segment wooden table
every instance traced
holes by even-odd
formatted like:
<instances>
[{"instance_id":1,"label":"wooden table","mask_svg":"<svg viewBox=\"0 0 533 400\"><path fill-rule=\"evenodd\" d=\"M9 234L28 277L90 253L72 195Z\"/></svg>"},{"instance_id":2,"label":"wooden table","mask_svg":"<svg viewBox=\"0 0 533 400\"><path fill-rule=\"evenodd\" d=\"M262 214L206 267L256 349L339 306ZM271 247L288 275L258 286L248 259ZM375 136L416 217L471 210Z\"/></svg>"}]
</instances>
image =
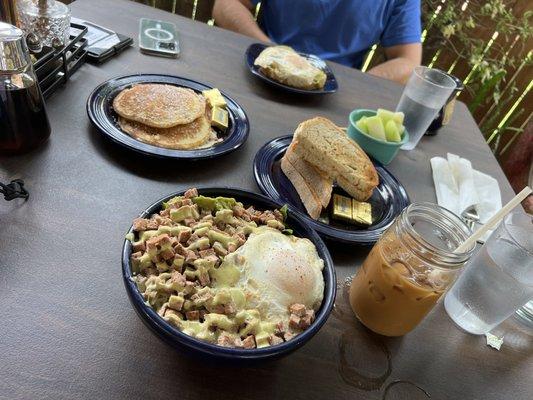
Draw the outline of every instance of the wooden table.
<instances>
[{"instance_id":1,"label":"wooden table","mask_svg":"<svg viewBox=\"0 0 533 400\"><path fill-rule=\"evenodd\" d=\"M140 16L175 21L181 34L182 54L178 61L142 55L136 46L101 66L85 65L47 104L53 131L49 144L28 155L0 159L0 181L23 177L31 194L29 202L0 202L0 399L309 399L338 399L425 398L424 390L434 399L531 399L533 370L531 338L513 326L508 329L505 344L500 352L487 348L484 338L465 334L450 321L441 305L414 331L402 338L388 339L370 333L359 324L347 308L344 279L353 274L369 249L328 244L337 269L339 288L336 310L325 326L305 347L283 359L245 368L216 364L183 356L155 338L136 315L127 298L121 278L120 253L125 231L141 209L167 193L193 186L233 186L258 191L252 175L252 160L259 147L271 138L293 132L299 122L316 115L326 116L343 126L349 112L355 108L394 108L403 87L332 63L340 88L337 94L309 99L284 94L262 84L247 71L243 54L251 39L124 0L81 0L72 5L73 14L136 38ZM139 72L173 74L203 81L227 92L246 109L252 126L249 140L241 150L210 162L174 163L140 157L105 140L91 125L84 110L87 97L96 85L112 77ZM435 201L429 158L451 152L470 159L478 170L491 174L500 182L504 202L514 194L464 104L458 104L452 123L435 137L423 139L415 151L401 153L389 167L408 190L412 201Z\"/></svg>"}]
</instances>

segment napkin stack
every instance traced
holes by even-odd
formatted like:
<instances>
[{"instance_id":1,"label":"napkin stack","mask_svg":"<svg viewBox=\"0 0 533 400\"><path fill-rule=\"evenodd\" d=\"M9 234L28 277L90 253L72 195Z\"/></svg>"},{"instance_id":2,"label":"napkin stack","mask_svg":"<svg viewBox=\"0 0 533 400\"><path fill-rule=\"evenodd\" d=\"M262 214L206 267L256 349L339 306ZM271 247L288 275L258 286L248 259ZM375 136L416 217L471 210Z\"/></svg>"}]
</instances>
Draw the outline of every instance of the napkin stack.
<instances>
[{"instance_id":1,"label":"napkin stack","mask_svg":"<svg viewBox=\"0 0 533 400\"><path fill-rule=\"evenodd\" d=\"M433 172L433 177L438 204L452 211L459 216L466 210L473 206L477 212L481 224L485 223L502 207L500 189L497 181L492 177L473 169L470 161L453 154L447 153L447 159L440 157L434 157L430 160Z\"/></svg>"}]
</instances>

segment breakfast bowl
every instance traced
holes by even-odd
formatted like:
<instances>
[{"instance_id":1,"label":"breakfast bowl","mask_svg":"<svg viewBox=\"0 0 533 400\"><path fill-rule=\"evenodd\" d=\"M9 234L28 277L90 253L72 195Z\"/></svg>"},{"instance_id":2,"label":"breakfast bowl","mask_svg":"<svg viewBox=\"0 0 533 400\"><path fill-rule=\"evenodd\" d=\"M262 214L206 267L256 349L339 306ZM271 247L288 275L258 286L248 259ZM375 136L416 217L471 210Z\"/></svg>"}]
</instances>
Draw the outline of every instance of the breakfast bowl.
<instances>
[{"instance_id":1,"label":"breakfast bowl","mask_svg":"<svg viewBox=\"0 0 533 400\"><path fill-rule=\"evenodd\" d=\"M233 361L257 361L281 357L299 348L312 338L320 329L326 321L333 308L336 292L336 281L335 270L327 248L318 235L299 214L288 211L284 222L287 228L291 229L295 237L308 239L314 247L319 258L323 260L322 277L324 282L323 295L320 305L316 310L314 320L305 330L286 341L265 347L252 348L224 347L218 344L198 339L183 332L163 318L146 300L136 284L132 256L133 247L131 241L126 239L123 246L122 257L122 268L125 287L129 298L136 312L148 328L157 336L171 346L190 354L205 356L210 358ZM216 197L221 196L233 198L242 203L246 207L251 206L260 211L281 209L283 205L275 202L264 196L238 189L228 188L204 188L198 190L198 196ZM184 195L186 191L180 191L167 196L153 203L140 214L139 218L148 218L162 210L162 205L175 197ZM130 238L135 231L132 224L127 234Z\"/></svg>"},{"instance_id":2,"label":"breakfast bowl","mask_svg":"<svg viewBox=\"0 0 533 400\"><path fill-rule=\"evenodd\" d=\"M377 139L362 131L356 125L357 121L364 117L373 117L378 113L374 110L360 109L356 109L349 114L349 123L347 131L348 136L357 143L365 152L384 165L388 165L394 158L398 152L401 146L408 142L409 136L407 130L404 130L401 135L401 140L397 142L391 142Z\"/></svg>"}]
</instances>

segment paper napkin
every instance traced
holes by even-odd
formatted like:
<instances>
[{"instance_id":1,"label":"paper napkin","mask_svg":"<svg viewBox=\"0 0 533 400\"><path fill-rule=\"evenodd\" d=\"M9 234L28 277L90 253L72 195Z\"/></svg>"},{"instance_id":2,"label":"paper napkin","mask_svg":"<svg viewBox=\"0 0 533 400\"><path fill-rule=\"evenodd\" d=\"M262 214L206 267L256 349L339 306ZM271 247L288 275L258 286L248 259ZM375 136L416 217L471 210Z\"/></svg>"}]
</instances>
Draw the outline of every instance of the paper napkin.
<instances>
[{"instance_id":1,"label":"paper napkin","mask_svg":"<svg viewBox=\"0 0 533 400\"><path fill-rule=\"evenodd\" d=\"M459 216L469 207L474 206L480 219L479 222L483 224L487 221L502 207L500 189L497 181L492 177L473 169L470 161L453 154L447 153L447 159L440 157L434 157L430 160L433 173L433 177L438 204L452 211Z\"/></svg>"}]
</instances>

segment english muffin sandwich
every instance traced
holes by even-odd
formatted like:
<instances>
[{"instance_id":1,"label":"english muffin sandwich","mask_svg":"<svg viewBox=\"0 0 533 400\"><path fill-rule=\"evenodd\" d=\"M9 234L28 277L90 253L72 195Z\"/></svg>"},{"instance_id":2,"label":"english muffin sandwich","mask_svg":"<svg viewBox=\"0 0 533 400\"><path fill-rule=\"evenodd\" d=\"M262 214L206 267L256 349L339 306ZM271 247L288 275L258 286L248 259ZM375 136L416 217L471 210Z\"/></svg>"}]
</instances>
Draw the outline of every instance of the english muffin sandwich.
<instances>
[{"instance_id":1,"label":"english muffin sandwich","mask_svg":"<svg viewBox=\"0 0 533 400\"><path fill-rule=\"evenodd\" d=\"M297 88L310 90L323 88L326 81L326 74L288 46L272 46L263 50L254 62L255 65L260 67L260 71L265 75L278 82Z\"/></svg>"}]
</instances>

